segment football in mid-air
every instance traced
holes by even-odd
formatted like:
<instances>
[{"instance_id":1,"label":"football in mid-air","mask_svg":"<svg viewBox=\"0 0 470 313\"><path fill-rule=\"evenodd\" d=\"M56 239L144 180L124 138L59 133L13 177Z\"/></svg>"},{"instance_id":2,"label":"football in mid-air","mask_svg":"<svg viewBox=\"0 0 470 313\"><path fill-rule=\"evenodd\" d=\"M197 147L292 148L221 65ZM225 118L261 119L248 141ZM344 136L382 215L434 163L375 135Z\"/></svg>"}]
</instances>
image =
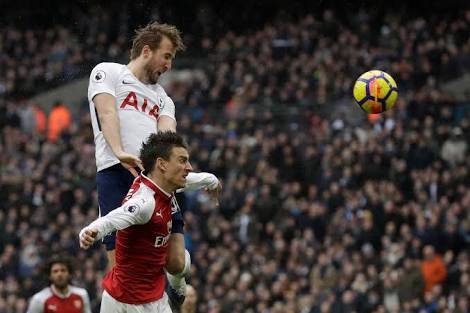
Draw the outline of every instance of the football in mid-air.
<instances>
[{"instance_id":1,"label":"football in mid-air","mask_svg":"<svg viewBox=\"0 0 470 313\"><path fill-rule=\"evenodd\" d=\"M353 95L355 100L362 110L368 113L373 114L381 113L393 107L398 95L398 89L395 81L388 73L378 70L372 70L362 74L356 81L353 90Z\"/></svg>"}]
</instances>

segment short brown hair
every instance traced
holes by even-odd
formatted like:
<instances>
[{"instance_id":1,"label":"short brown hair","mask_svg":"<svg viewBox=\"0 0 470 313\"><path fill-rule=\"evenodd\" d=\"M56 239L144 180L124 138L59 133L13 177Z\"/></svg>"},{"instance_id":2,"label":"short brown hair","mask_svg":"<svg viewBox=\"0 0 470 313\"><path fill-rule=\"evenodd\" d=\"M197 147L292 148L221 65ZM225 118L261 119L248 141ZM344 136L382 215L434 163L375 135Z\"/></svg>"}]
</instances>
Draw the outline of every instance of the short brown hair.
<instances>
[{"instance_id":1,"label":"short brown hair","mask_svg":"<svg viewBox=\"0 0 470 313\"><path fill-rule=\"evenodd\" d=\"M171 131L162 131L160 132L151 134L148 138L146 142L142 143L142 146L140 150L140 158L142 161L145 173L149 173L153 170L155 162L159 157L169 161L172 151L173 147L181 147L187 149L187 144L181 136L181 135Z\"/></svg>"},{"instance_id":2,"label":"short brown hair","mask_svg":"<svg viewBox=\"0 0 470 313\"><path fill-rule=\"evenodd\" d=\"M181 51L186 48L182 40L181 36L181 32L173 25L165 24L161 24L157 22L153 22L143 27L136 30L133 39L130 58L133 60L137 58L141 53L144 46L147 45L153 50L158 49L162 40L164 36L170 40L177 51Z\"/></svg>"},{"instance_id":3,"label":"short brown hair","mask_svg":"<svg viewBox=\"0 0 470 313\"><path fill-rule=\"evenodd\" d=\"M43 271L47 279L48 279L51 274L52 267L56 264L60 264L64 265L67 269L70 275L73 276L74 272L74 263L69 255L63 254L57 254L59 255L54 255L47 260L44 264L43 267Z\"/></svg>"}]
</instances>

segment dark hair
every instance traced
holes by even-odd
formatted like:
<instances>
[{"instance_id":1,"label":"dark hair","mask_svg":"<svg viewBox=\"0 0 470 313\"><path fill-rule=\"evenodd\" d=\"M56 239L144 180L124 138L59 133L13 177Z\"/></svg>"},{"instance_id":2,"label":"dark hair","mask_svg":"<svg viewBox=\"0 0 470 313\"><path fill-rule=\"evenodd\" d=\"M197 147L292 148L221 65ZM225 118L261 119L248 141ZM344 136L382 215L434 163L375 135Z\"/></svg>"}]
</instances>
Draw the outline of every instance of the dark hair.
<instances>
[{"instance_id":1,"label":"dark hair","mask_svg":"<svg viewBox=\"0 0 470 313\"><path fill-rule=\"evenodd\" d=\"M51 270L54 264L61 264L65 265L70 274L72 275L74 270L73 263L70 257L66 255L54 255L47 261L44 267L44 274L48 277L50 276Z\"/></svg>"},{"instance_id":2,"label":"dark hair","mask_svg":"<svg viewBox=\"0 0 470 313\"><path fill-rule=\"evenodd\" d=\"M166 160L169 160L173 147L181 147L187 149L187 145L183 138L175 132L169 131L162 132L151 134L148 138L146 142L144 142L140 151L140 158L143 164L146 174L152 171L156 160L160 157Z\"/></svg>"},{"instance_id":3,"label":"dark hair","mask_svg":"<svg viewBox=\"0 0 470 313\"><path fill-rule=\"evenodd\" d=\"M130 57L131 61L132 60L136 59L141 53L144 46L147 45L153 50L158 49L163 37L167 37L172 43L176 51L184 50L185 46L183 42L181 36L181 32L174 25L164 24L160 24L157 22L153 22L141 28L136 30L133 39Z\"/></svg>"}]
</instances>

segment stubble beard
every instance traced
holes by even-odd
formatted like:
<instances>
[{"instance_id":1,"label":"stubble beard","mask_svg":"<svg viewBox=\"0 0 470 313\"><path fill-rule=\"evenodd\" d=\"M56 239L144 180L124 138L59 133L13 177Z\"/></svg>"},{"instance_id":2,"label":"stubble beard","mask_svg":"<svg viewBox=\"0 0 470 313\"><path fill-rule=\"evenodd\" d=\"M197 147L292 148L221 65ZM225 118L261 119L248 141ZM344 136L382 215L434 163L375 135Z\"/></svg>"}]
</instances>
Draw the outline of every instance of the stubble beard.
<instances>
[{"instance_id":1,"label":"stubble beard","mask_svg":"<svg viewBox=\"0 0 470 313\"><path fill-rule=\"evenodd\" d=\"M148 83L153 85L157 83L158 81L155 77L154 71L152 69L150 65L146 65L145 68L145 72L147 77L147 81Z\"/></svg>"}]
</instances>

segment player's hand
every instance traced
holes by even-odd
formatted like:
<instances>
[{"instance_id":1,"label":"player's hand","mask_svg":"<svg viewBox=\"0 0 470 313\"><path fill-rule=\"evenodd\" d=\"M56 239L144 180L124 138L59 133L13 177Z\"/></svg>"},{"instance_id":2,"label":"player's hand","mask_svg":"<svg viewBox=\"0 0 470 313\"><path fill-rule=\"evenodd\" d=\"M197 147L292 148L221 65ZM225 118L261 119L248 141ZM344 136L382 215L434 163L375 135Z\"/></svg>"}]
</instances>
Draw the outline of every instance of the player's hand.
<instances>
[{"instance_id":1,"label":"player's hand","mask_svg":"<svg viewBox=\"0 0 470 313\"><path fill-rule=\"evenodd\" d=\"M117 154L116 155L116 156L120 161L123 166L128 170L129 170L134 177L137 177L139 173L138 173L135 168L137 167L141 169L139 170L144 170L142 163L142 161L137 157L131 154L125 152L121 152Z\"/></svg>"},{"instance_id":2,"label":"player's hand","mask_svg":"<svg viewBox=\"0 0 470 313\"><path fill-rule=\"evenodd\" d=\"M80 247L84 249L88 249L91 245L92 246L98 233L98 230L93 228L85 228L80 232L79 239L80 243Z\"/></svg>"},{"instance_id":3,"label":"player's hand","mask_svg":"<svg viewBox=\"0 0 470 313\"><path fill-rule=\"evenodd\" d=\"M212 200L216 206L217 208L219 205L219 197L222 187L222 186L219 180L216 188L213 189L205 188L206 192L208 192Z\"/></svg>"}]
</instances>

